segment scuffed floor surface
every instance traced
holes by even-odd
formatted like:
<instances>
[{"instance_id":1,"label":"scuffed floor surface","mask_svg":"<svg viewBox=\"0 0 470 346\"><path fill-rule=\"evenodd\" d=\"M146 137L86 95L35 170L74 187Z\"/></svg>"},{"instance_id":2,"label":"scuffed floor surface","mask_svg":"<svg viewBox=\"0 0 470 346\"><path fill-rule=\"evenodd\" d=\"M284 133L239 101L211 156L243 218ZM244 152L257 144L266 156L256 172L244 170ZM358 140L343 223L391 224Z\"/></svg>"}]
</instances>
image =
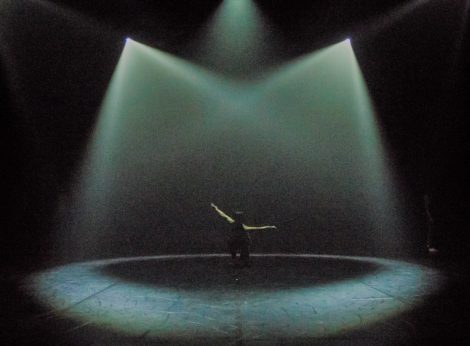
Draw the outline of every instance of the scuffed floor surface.
<instances>
[{"instance_id":1,"label":"scuffed floor surface","mask_svg":"<svg viewBox=\"0 0 470 346\"><path fill-rule=\"evenodd\" d=\"M440 320L449 308L446 298L454 278L452 273L409 262L366 257L311 255L260 254L253 256L251 268L232 267L231 259L223 254L123 258L70 264L36 272L18 280L21 310L21 315L9 336L20 343L40 340L48 344L143 345L151 344L252 345L318 344L323 345L412 345L443 337L444 333L452 334L458 323ZM454 333L454 342L459 343L463 335Z\"/></svg>"}]
</instances>

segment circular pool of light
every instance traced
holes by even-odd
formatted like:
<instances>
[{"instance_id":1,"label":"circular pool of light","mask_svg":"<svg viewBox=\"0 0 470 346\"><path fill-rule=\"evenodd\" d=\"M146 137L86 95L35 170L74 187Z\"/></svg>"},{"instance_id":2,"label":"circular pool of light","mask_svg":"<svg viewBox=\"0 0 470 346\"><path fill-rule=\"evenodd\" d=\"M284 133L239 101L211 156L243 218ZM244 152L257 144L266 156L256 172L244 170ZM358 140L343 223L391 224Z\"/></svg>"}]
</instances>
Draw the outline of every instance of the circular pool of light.
<instances>
[{"instance_id":1,"label":"circular pool of light","mask_svg":"<svg viewBox=\"0 0 470 346\"><path fill-rule=\"evenodd\" d=\"M24 288L52 315L62 317L103 330L146 340L186 341L205 340L263 340L275 338L315 338L328 337L363 328L388 319L414 308L440 289L445 277L434 269L408 262L378 258L305 254L254 254L252 268L232 268L229 256L219 254L200 255L174 255L121 258L69 264L33 274L27 278Z\"/></svg>"}]
</instances>

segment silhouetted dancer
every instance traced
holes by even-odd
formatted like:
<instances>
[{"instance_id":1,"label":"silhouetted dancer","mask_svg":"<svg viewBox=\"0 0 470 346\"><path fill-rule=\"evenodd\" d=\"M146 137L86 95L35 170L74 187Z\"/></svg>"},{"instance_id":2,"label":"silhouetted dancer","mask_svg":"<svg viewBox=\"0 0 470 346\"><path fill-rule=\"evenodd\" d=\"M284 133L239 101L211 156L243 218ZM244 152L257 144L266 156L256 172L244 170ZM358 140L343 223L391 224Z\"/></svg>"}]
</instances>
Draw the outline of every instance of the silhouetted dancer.
<instances>
[{"instance_id":1,"label":"silhouetted dancer","mask_svg":"<svg viewBox=\"0 0 470 346\"><path fill-rule=\"evenodd\" d=\"M217 213L228 221L232 226L231 233L228 239L228 248L233 260L234 264L237 256L237 252L240 252L240 260L242 261L242 265L246 267L250 267L249 257L250 251L251 239L248 231L255 230L273 229L277 229L277 227L272 225L262 226L249 226L245 224L244 216L242 212L235 212L235 219L229 216L221 210L213 203L211 203L211 207L213 207Z\"/></svg>"}]
</instances>

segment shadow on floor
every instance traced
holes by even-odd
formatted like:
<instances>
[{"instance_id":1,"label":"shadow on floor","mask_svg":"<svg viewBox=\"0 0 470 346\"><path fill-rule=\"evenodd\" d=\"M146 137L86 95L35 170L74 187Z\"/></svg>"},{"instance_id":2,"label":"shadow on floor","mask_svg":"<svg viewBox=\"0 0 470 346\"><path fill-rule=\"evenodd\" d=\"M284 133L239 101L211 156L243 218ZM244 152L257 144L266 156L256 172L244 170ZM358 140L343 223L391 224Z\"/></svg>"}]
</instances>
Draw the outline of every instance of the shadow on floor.
<instances>
[{"instance_id":1,"label":"shadow on floor","mask_svg":"<svg viewBox=\"0 0 470 346\"><path fill-rule=\"evenodd\" d=\"M101 273L124 281L161 287L185 289L207 289L224 287L228 289L249 289L276 290L280 288L294 288L325 284L371 274L380 270L380 265L368 262L341 258L330 258L312 257L308 258L296 257L254 257L250 268L239 268L233 266L229 257L198 257L194 258L181 258L164 260L160 259L152 259L123 262L108 265L100 268Z\"/></svg>"}]
</instances>

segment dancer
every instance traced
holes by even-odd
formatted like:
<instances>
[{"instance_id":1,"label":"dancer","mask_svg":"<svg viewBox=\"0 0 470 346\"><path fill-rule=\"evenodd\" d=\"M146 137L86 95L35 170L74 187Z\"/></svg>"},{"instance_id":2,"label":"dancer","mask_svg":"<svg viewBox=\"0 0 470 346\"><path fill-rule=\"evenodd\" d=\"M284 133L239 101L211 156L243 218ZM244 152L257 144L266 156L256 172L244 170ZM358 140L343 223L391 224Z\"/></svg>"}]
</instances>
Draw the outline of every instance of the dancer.
<instances>
[{"instance_id":1,"label":"dancer","mask_svg":"<svg viewBox=\"0 0 470 346\"><path fill-rule=\"evenodd\" d=\"M273 225L259 226L249 226L245 224L244 216L243 212L238 211L234 213L236 218L231 217L218 208L213 202L210 207L214 208L217 213L228 221L232 225L231 233L228 239L228 248L234 263L236 262L237 252L240 252L240 259L243 267L249 267L250 265L249 259L251 240L248 231L254 230L277 229L277 227Z\"/></svg>"}]
</instances>

